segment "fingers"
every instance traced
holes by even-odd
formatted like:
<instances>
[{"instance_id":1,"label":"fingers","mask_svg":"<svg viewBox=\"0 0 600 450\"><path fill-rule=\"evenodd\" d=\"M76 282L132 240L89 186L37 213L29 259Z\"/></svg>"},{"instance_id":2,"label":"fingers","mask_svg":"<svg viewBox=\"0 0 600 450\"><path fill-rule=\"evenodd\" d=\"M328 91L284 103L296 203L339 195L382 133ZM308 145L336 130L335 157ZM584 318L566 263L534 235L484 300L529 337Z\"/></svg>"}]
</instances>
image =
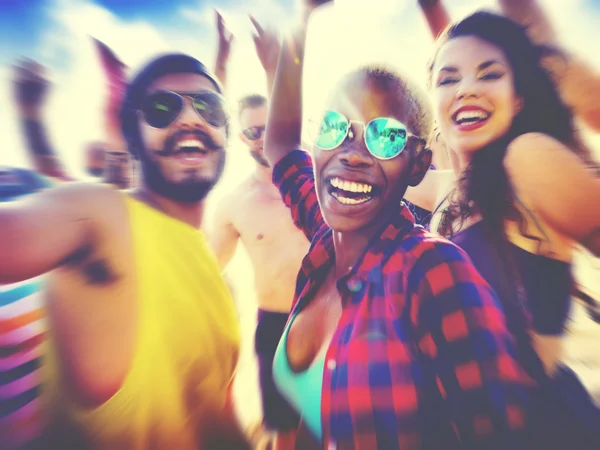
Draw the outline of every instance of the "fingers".
<instances>
[{"instance_id":1,"label":"fingers","mask_svg":"<svg viewBox=\"0 0 600 450\"><path fill-rule=\"evenodd\" d=\"M214 9L217 28L220 40L230 45L234 38L234 35L226 28L225 21L221 13L216 9Z\"/></svg>"},{"instance_id":2,"label":"fingers","mask_svg":"<svg viewBox=\"0 0 600 450\"><path fill-rule=\"evenodd\" d=\"M45 69L42 65L31 59L26 58L22 58L13 65L15 79L19 81L26 82L30 82L34 81L42 83L46 82L45 73Z\"/></svg>"},{"instance_id":3,"label":"fingers","mask_svg":"<svg viewBox=\"0 0 600 450\"><path fill-rule=\"evenodd\" d=\"M218 10L216 9L214 9L217 28L220 34L223 32L224 28L224 21L222 16Z\"/></svg>"},{"instance_id":4,"label":"fingers","mask_svg":"<svg viewBox=\"0 0 600 450\"><path fill-rule=\"evenodd\" d=\"M249 18L255 28L256 32L257 32L258 36L260 36L264 35L264 29L261 25L256 19L255 17L250 14L249 13Z\"/></svg>"}]
</instances>

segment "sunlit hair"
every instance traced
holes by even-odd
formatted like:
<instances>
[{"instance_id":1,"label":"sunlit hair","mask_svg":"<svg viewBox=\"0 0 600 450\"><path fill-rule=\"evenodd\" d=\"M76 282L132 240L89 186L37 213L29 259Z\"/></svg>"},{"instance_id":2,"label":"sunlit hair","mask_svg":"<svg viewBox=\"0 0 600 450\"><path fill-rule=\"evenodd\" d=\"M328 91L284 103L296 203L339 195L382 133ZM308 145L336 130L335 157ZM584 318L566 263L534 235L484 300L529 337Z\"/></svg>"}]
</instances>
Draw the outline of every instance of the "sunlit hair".
<instances>
[{"instance_id":1,"label":"sunlit hair","mask_svg":"<svg viewBox=\"0 0 600 450\"><path fill-rule=\"evenodd\" d=\"M407 120L406 124L410 132L427 140L431 132L433 121L433 116L431 106L426 93L417 85L409 79L389 68L379 65L368 65L352 71L344 76L337 85L342 86L349 82L358 78L363 77L371 82L379 89L398 99L398 104L406 114Z\"/></svg>"},{"instance_id":2,"label":"sunlit hair","mask_svg":"<svg viewBox=\"0 0 600 450\"><path fill-rule=\"evenodd\" d=\"M434 63L440 48L448 41L460 37L475 37L491 43L503 51L514 73L515 93L523 99L523 107L515 117L510 129L504 136L475 152L470 163L459 179L456 195L449 195L450 205L439 230L442 235L451 237L454 229L461 229L464 221L474 214L480 214L484 220L484 228L492 239L505 240L504 223L505 219L517 220L521 225L521 232L525 230L524 221L515 206L515 198L503 164L508 145L518 136L533 132L543 133L558 140L566 145L586 162L592 162L590 154L576 135L572 113L561 100L550 74L541 64L542 57L558 52L548 48L534 45L527 35L524 27L504 17L489 12L478 12L449 27L439 38L437 50L429 68L431 82Z\"/></svg>"},{"instance_id":3,"label":"sunlit hair","mask_svg":"<svg viewBox=\"0 0 600 450\"><path fill-rule=\"evenodd\" d=\"M244 110L248 108L253 109L259 108L263 106L267 105L267 100L265 96L258 94L252 94L244 97L239 100L238 105L238 116L240 119Z\"/></svg>"}]
</instances>

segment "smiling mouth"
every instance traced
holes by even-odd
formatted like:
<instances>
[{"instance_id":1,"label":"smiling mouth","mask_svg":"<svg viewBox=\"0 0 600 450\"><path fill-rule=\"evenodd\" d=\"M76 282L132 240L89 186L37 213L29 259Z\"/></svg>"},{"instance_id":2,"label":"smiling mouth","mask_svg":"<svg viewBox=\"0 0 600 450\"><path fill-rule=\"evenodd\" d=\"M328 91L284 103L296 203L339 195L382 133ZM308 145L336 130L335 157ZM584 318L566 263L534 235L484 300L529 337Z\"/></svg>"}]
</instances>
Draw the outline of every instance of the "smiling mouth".
<instances>
[{"instance_id":1,"label":"smiling mouth","mask_svg":"<svg viewBox=\"0 0 600 450\"><path fill-rule=\"evenodd\" d=\"M482 109L477 109L473 110L460 110L452 116L453 121L458 125L470 125L485 122L490 117L490 113Z\"/></svg>"},{"instance_id":2,"label":"smiling mouth","mask_svg":"<svg viewBox=\"0 0 600 450\"><path fill-rule=\"evenodd\" d=\"M173 148L174 152L171 156L180 162L186 165L194 165L201 164L205 159L208 154L208 150L202 141L196 138L188 138L178 141Z\"/></svg>"},{"instance_id":3,"label":"smiling mouth","mask_svg":"<svg viewBox=\"0 0 600 450\"><path fill-rule=\"evenodd\" d=\"M367 202L379 194L380 189L376 186L365 183L346 180L338 177L333 177L328 182L328 192L339 202L345 205L358 205Z\"/></svg>"}]
</instances>

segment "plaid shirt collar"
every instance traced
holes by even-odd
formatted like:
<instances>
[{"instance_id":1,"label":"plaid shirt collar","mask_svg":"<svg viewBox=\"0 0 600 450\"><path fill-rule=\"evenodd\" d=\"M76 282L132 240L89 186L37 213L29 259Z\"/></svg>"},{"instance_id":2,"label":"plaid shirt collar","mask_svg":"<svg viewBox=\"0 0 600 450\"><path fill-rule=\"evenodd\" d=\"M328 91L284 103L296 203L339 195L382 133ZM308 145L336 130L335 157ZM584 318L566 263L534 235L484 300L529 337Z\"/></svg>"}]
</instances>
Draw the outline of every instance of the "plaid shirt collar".
<instances>
[{"instance_id":1,"label":"plaid shirt collar","mask_svg":"<svg viewBox=\"0 0 600 450\"><path fill-rule=\"evenodd\" d=\"M402 204L397 214L393 214L389 222L382 227L384 231L375 234L355 264L347 274L338 279L337 284L338 290L343 294L351 294L359 290L365 282L372 283L382 282L381 268L389 257L396 251L396 247L392 243L401 238L415 227L414 217L406 206ZM328 226L320 237L316 238L310 251L303 261L301 270L312 282L307 285L304 291L297 297L301 299L293 311L304 308L313 296L306 294L319 286L326 276L329 270L335 264L335 252L333 240L333 232ZM350 295L341 295L344 303L355 297L358 302L358 297Z\"/></svg>"}]
</instances>

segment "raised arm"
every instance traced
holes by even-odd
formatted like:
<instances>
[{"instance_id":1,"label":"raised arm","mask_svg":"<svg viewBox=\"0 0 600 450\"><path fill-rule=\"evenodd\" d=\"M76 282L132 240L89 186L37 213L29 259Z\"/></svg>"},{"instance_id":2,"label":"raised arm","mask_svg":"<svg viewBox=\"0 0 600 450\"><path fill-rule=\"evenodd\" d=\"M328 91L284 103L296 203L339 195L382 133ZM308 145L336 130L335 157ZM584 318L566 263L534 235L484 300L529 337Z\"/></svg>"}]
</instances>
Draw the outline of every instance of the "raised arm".
<instances>
[{"instance_id":1,"label":"raised arm","mask_svg":"<svg viewBox=\"0 0 600 450\"><path fill-rule=\"evenodd\" d=\"M225 90L227 90L227 66L228 66L232 42L234 38L233 34L228 30L221 14L215 9L216 26L218 35L218 47L215 68L215 74L218 79Z\"/></svg>"},{"instance_id":2,"label":"raised arm","mask_svg":"<svg viewBox=\"0 0 600 450\"><path fill-rule=\"evenodd\" d=\"M264 151L269 163L273 166L292 150L300 148L301 142L302 120L302 76L306 30L302 29L293 36L286 37L283 42L270 103L269 114L265 136Z\"/></svg>"},{"instance_id":3,"label":"raised arm","mask_svg":"<svg viewBox=\"0 0 600 450\"><path fill-rule=\"evenodd\" d=\"M528 34L537 43L551 46L562 50L560 55L550 55L545 58L544 65L553 75L563 101L572 108L576 116L595 131L600 131L600 73L583 60L561 48L560 43L548 17L536 0L497 0L504 15L517 22L528 27Z\"/></svg>"},{"instance_id":4,"label":"raised arm","mask_svg":"<svg viewBox=\"0 0 600 450\"><path fill-rule=\"evenodd\" d=\"M48 80L44 77L44 67L31 60L20 61L15 67L14 78L14 96L18 113L27 150L34 169L40 173L47 176L68 181L73 180L65 171L55 150L50 143L48 138L43 120L43 111L49 84Z\"/></svg>"},{"instance_id":5,"label":"raised arm","mask_svg":"<svg viewBox=\"0 0 600 450\"><path fill-rule=\"evenodd\" d=\"M582 244L596 256L600 256L600 179L568 147L547 135L536 133L529 133L514 140L509 146L505 160L505 166L515 190L527 200L532 209L557 231Z\"/></svg>"},{"instance_id":6,"label":"raised arm","mask_svg":"<svg viewBox=\"0 0 600 450\"><path fill-rule=\"evenodd\" d=\"M107 210L106 203L95 201L99 196L103 198L110 194L115 195L114 191L106 186L91 184L70 183L32 195L24 200L0 205L0 284L21 281L38 276L54 269L67 261L69 257L92 245L97 234L97 211Z\"/></svg>"},{"instance_id":7,"label":"raised arm","mask_svg":"<svg viewBox=\"0 0 600 450\"><path fill-rule=\"evenodd\" d=\"M283 40L276 73L269 110L268 124L266 129L264 151L272 167L291 151L301 147L302 121L302 77L307 25L312 11L319 5L315 2L306 4L301 25L293 32L287 35Z\"/></svg>"},{"instance_id":8,"label":"raised arm","mask_svg":"<svg viewBox=\"0 0 600 450\"><path fill-rule=\"evenodd\" d=\"M265 72L267 79L267 87L268 97L271 96L273 89L281 47L281 44L275 31L265 28L252 16L249 17L255 29L255 33L253 37L257 55Z\"/></svg>"},{"instance_id":9,"label":"raised arm","mask_svg":"<svg viewBox=\"0 0 600 450\"><path fill-rule=\"evenodd\" d=\"M127 67L117 56L113 50L101 41L93 39L102 66L104 70L106 88L104 114L105 132L105 143L99 143L99 150L101 167L104 167L104 182L115 186L121 189L132 187L132 161L126 149L126 143L121 131L119 114L127 83L126 71ZM92 165L88 161L87 169L90 173ZM88 155L91 150L88 146Z\"/></svg>"},{"instance_id":10,"label":"raised arm","mask_svg":"<svg viewBox=\"0 0 600 450\"><path fill-rule=\"evenodd\" d=\"M441 0L419 0L419 4L429 26L433 38L436 39L451 22L450 16L443 4Z\"/></svg>"},{"instance_id":11,"label":"raised arm","mask_svg":"<svg viewBox=\"0 0 600 450\"><path fill-rule=\"evenodd\" d=\"M526 386L531 382L514 357L513 340L507 329L502 311L492 290L478 273L462 250L448 242L439 242L423 253L408 277L407 286L416 341L427 370L431 396L437 391L437 400L432 399L438 406L438 415L449 417L463 449L488 449L493 450L522 449L526 410Z\"/></svg>"},{"instance_id":12,"label":"raised arm","mask_svg":"<svg viewBox=\"0 0 600 450\"><path fill-rule=\"evenodd\" d=\"M323 2L309 2L304 5L302 26L284 40L279 58L265 135L265 154L273 168L273 182L279 188L283 201L290 209L293 221L304 233L310 242L319 230L325 226L315 192L312 162L307 153L301 150L302 112L302 75L307 23L312 11Z\"/></svg>"}]
</instances>

